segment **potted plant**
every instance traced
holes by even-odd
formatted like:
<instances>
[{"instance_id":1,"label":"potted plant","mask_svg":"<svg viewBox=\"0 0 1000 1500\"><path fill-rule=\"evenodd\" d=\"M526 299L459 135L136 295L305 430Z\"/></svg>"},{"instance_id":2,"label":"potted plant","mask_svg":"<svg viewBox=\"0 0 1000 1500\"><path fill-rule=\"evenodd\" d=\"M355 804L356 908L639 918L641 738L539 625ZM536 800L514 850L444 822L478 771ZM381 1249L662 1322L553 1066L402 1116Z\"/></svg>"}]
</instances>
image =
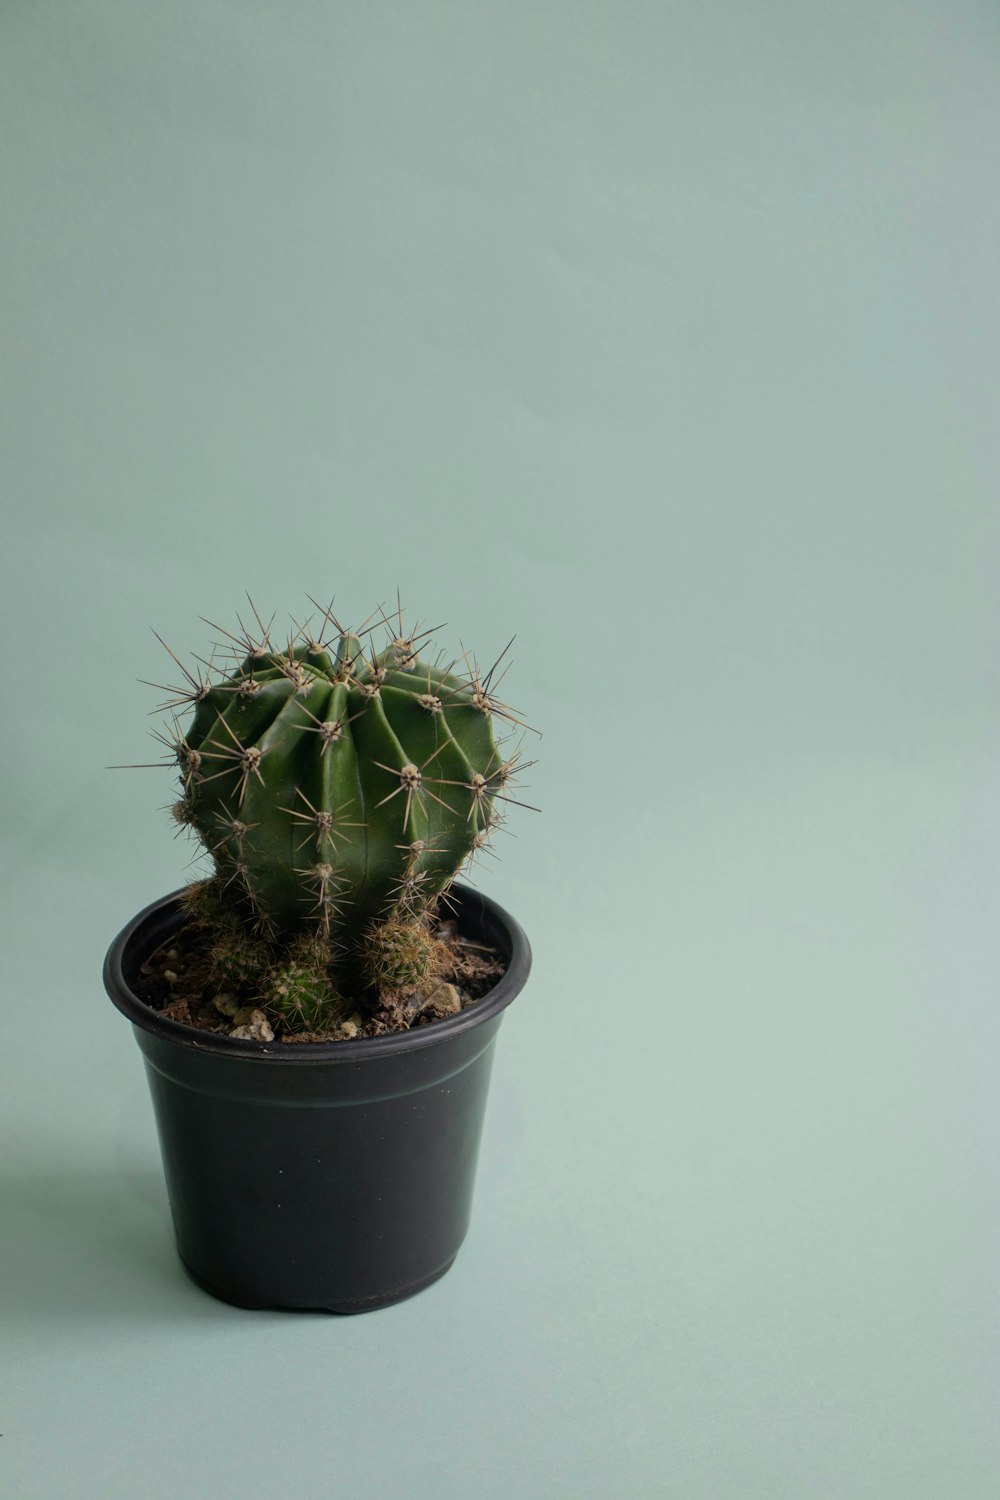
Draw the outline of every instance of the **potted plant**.
<instances>
[{"instance_id":1,"label":"potted plant","mask_svg":"<svg viewBox=\"0 0 1000 1500\"><path fill-rule=\"evenodd\" d=\"M497 696L496 666L484 674L467 655L461 667L426 658L429 631L404 633L401 609L352 632L326 611L277 646L257 613L255 631L224 632L223 659L185 669L182 686L169 690L169 729L158 733L181 780L173 818L196 836L211 861L210 874L139 912L111 945L104 969L109 996L132 1023L148 1072L180 1257L192 1278L207 1291L239 1305L353 1312L382 1306L418 1292L448 1270L466 1233L495 1037L505 1008L524 987L531 950L518 924L497 905L454 877L484 849L508 806L521 746L505 757L493 727L527 728Z\"/></svg>"}]
</instances>

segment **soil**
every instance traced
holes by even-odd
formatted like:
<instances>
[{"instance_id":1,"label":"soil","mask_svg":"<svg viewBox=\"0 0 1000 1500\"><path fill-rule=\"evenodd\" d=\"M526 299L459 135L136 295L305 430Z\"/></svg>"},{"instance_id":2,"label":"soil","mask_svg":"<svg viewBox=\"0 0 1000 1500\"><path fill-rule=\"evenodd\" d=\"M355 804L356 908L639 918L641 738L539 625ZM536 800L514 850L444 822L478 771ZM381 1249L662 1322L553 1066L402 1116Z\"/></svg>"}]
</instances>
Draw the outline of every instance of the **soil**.
<instances>
[{"instance_id":1,"label":"soil","mask_svg":"<svg viewBox=\"0 0 1000 1500\"><path fill-rule=\"evenodd\" d=\"M208 941L195 923L182 927L142 965L133 986L138 999L167 1018L207 1032L293 1044L380 1036L417 1027L466 1009L493 988L506 969L502 959L493 949L460 936L455 922L448 918L436 922L433 932L447 955L429 993L395 991L358 995L353 1013L325 1031L285 1032L259 995L237 991L220 994L209 976Z\"/></svg>"}]
</instances>

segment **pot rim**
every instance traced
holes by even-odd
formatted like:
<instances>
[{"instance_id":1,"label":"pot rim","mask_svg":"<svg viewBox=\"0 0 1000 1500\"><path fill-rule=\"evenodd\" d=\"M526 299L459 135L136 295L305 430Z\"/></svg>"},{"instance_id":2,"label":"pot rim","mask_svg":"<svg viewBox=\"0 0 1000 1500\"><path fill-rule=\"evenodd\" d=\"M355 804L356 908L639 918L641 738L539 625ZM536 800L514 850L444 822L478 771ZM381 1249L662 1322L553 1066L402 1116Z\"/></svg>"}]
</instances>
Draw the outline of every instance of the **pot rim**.
<instances>
[{"instance_id":1,"label":"pot rim","mask_svg":"<svg viewBox=\"0 0 1000 1500\"><path fill-rule=\"evenodd\" d=\"M510 958L505 972L495 986L459 1014L429 1022L410 1030L374 1037L295 1044L258 1042L207 1032L164 1017L137 997L124 975L124 961L129 947L138 942L156 917L175 918L184 887L150 903L130 920L111 944L104 961L103 978L108 995L117 1008L137 1027L177 1046L236 1059L259 1062L277 1058L284 1064L305 1067L331 1063L358 1064L371 1058L402 1054L430 1047L484 1024L505 1009L523 988L531 967L531 949L524 931L512 916L494 900L457 881L450 888L459 899L460 911L471 913L502 930L510 943Z\"/></svg>"}]
</instances>

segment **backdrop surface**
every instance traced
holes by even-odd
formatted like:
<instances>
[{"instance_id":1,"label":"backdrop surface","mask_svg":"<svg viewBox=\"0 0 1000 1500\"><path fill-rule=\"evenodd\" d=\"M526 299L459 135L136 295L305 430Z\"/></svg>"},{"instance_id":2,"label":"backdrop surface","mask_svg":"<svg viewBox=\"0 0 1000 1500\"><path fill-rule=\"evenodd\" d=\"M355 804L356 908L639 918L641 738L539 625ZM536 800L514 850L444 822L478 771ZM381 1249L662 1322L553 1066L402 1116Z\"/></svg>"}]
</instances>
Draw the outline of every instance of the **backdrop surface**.
<instances>
[{"instance_id":1,"label":"backdrop surface","mask_svg":"<svg viewBox=\"0 0 1000 1500\"><path fill-rule=\"evenodd\" d=\"M3 855L2 1484L11 1500L237 1495L726 1500L988 1500L997 1479L997 911L1000 834L996 653L1000 16L985 0L452 3L48 2L0 11L4 712ZM176 1265L140 1057L99 984L104 947L132 912L182 880L186 855L163 816L168 776L104 766L151 759L147 715L168 665L148 626L182 653L202 650L245 600L302 618L307 591L357 619L398 587L414 614L490 659L517 632L509 696L543 732L526 811L482 882L529 930L536 971L502 1029L473 1230L450 1276L409 1304L354 1320L246 1314L205 1298Z\"/></svg>"}]
</instances>

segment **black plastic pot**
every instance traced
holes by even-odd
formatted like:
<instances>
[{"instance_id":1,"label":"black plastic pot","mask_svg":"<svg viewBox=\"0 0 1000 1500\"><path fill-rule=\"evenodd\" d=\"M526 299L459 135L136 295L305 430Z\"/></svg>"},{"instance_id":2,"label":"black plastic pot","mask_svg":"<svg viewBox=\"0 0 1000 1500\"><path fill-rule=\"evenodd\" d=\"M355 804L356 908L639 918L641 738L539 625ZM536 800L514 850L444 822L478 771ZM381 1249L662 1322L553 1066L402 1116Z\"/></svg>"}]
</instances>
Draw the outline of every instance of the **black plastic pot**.
<instances>
[{"instance_id":1,"label":"black plastic pot","mask_svg":"<svg viewBox=\"0 0 1000 1500\"><path fill-rule=\"evenodd\" d=\"M496 1036L504 1011L527 980L532 956L519 925L501 907L471 889L455 885L459 926L464 935L490 944L503 955L508 969L494 988L464 1012L412 1030L372 1039L296 1045L237 1040L200 1031L164 1018L137 998L131 985L141 965L185 920L176 892L144 909L118 936L106 957L104 979L111 1000L131 1021L147 1067L180 1257L190 1276L207 1291L239 1306L356 1312L385 1306L420 1291L448 1271L468 1229L476 1164Z\"/></svg>"}]
</instances>

